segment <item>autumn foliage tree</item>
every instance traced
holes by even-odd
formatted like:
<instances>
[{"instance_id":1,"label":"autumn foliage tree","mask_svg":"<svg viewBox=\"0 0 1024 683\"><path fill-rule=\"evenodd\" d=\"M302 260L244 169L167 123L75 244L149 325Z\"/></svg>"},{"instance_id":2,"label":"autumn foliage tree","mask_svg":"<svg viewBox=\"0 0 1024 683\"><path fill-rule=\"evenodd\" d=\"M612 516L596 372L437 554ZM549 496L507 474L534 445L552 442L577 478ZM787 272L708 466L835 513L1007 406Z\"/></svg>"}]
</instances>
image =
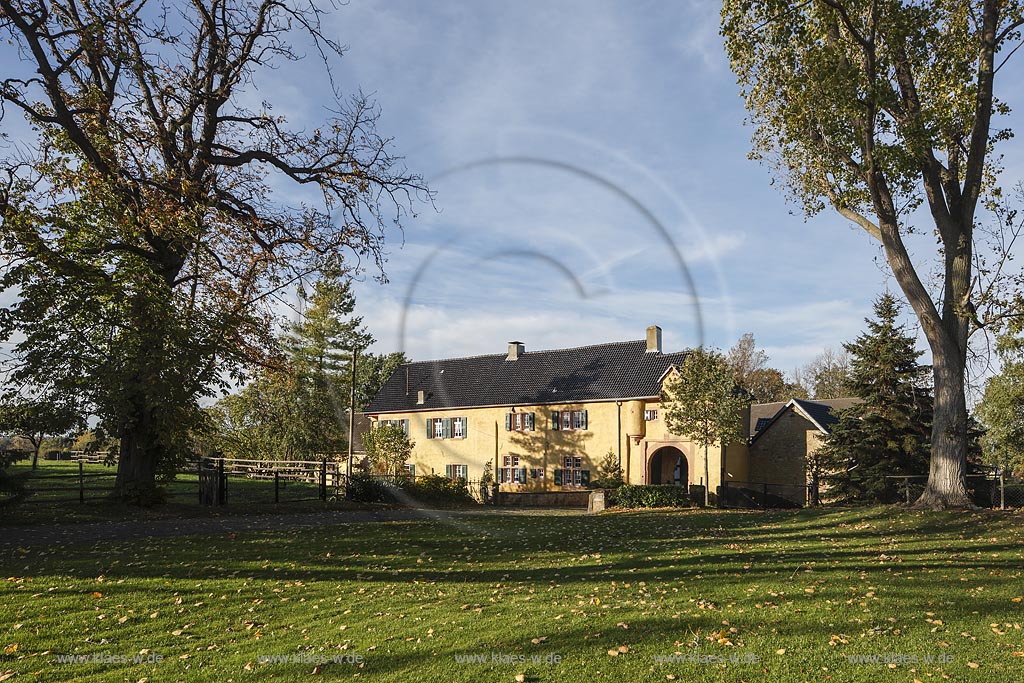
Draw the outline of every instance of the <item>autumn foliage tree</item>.
<instances>
[{"instance_id":1,"label":"autumn foliage tree","mask_svg":"<svg viewBox=\"0 0 1024 683\"><path fill-rule=\"evenodd\" d=\"M379 473L397 476L401 474L412 453L415 444L405 432L403 428L396 424L381 424L369 430L363 437L367 457L373 469Z\"/></svg>"},{"instance_id":2,"label":"autumn foliage tree","mask_svg":"<svg viewBox=\"0 0 1024 683\"><path fill-rule=\"evenodd\" d=\"M381 264L384 233L426 190L419 177L406 171L376 127L377 110L364 96L336 97L320 126L296 129L258 97L262 74L300 56L296 40L313 56L303 61L308 87L336 94L331 66L343 50L321 30L322 9L315 3L281 0L198 0L171 4L137 0L0 0L0 28L11 45L0 90L4 126L19 111L36 134L35 140L7 149L0 189L0 286L21 296L0 313L0 339L20 334L16 380L29 380L43 374L55 389L82 397L121 444L115 493L134 500L152 499L158 470L170 468L189 449L189 435L204 420L198 401L261 360L275 346L273 300L299 279L328 270L341 273Z\"/></svg>"},{"instance_id":3,"label":"autumn foliage tree","mask_svg":"<svg viewBox=\"0 0 1024 683\"><path fill-rule=\"evenodd\" d=\"M829 206L879 242L894 276L920 322L931 350L935 396L929 479L918 505L937 508L969 506L964 480L969 430L964 381L970 333L1004 314L984 303L991 290L977 286L975 227L983 203L998 201L996 146L1011 133L996 126L995 117L1009 110L995 95L1000 69L1015 49L1024 17L1019 0L805 0L724 0L721 33L755 130L752 156L773 165L779 182L811 217ZM941 266L937 296L932 295L920 261L915 261L905 237L913 232L935 232Z\"/></svg>"},{"instance_id":4,"label":"autumn foliage tree","mask_svg":"<svg viewBox=\"0 0 1024 683\"><path fill-rule=\"evenodd\" d=\"M689 352L677 369L666 381L663 388L664 419L671 433L685 437L704 450L704 463L705 505L709 499L709 447L718 443L722 447L738 442L745 442L748 435L744 412L750 401L749 395L735 384L734 373L725 357L714 349L698 348Z\"/></svg>"}]
</instances>

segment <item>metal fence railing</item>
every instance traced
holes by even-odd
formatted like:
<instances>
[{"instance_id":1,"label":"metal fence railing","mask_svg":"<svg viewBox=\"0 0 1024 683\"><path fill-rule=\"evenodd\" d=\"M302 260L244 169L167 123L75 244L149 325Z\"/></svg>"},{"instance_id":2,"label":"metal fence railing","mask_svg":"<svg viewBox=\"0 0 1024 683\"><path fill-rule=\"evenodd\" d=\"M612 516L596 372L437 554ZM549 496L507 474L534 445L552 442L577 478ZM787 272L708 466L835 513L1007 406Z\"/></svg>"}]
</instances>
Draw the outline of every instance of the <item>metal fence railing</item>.
<instances>
[{"instance_id":1,"label":"metal fence railing","mask_svg":"<svg viewBox=\"0 0 1024 683\"><path fill-rule=\"evenodd\" d=\"M819 486L737 481L728 480L720 490L721 507L756 509L798 507L849 502L849 497L837 497L834 490L830 491L826 477ZM1024 508L1024 483L994 474L978 474L965 477L967 491L974 505L984 508L1003 509ZM884 477L887 485L883 502L911 504L918 499L923 492L927 483L928 475L901 475Z\"/></svg>"},{"instance_id":2,"label":"metal fence railing","mask_svg":"<svg viewBox=\"0 0 1024 683\"><path fill-rule=\"evenodd\" d=\"M324 458L317 460L282 460L278 461L220 458L202 458L196 464L199 481L199 498L201 503L208 505L223 505L234 499L244 502L269 502L271 496L274 503L325 499L344 496L347 486L347 477L343 470L345 464Z\"/></svg>"},{"instance_id":3,"label":"metal fence railing","mask_svg":"<svg viewBox=\"0 0 1024 683\"><path fill-rule=\"evenodd\" d=\"M92 499L107 495L113 488L116 472L107 468L100 470L85 467L85 462L77 462L77 468L73 466L59 469L41 468L34 472L30 470L12 473L11 478L17 487L12 497L22 502L39 503L65 503L74 502L83 503L88 499Z\"/></svg>"},{"instance_id":4,"label":"metal fence railing","mask_svg":"<svg viewBox=\"0 0 1024 683\"><path fill-rule=\"evenodd\" d=\"M719 489L719 506L727 508L760 509L775 508L794 508L803 507L808 504L808 498L809 486L728 480Z\"/></svg>"},{"instance_id":5,"label":"metal fence railing","mask_svg":"<svg viewBox=\"0 0 1024 683\"><path fill-rule=\"evenodd\" d=\"M965 477L966 488L973 503L982 508L1007 509L1024 507L1024 483L1011 479L1001 473L991 474L969 475ZM914 475L910 476L895 476L885 477L898 489L900 501L909 504L917 500L923 492L927 483L928 475Z\"/></svg>"}]
</instances>

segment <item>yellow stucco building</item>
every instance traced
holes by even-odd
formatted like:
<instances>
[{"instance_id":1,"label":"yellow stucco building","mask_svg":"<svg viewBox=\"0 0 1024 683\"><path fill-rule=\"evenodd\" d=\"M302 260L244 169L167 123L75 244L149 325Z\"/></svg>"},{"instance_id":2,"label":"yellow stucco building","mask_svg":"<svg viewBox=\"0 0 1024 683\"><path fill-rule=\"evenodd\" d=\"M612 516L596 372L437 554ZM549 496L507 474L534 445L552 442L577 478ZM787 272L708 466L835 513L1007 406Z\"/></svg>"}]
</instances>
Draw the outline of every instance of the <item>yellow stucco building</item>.
<instances>
[{"instance_id":1,"label":"yellow stucco building","mask_svg":"<svg viewBox=\"0 0 1024 683\"><path fill-rule=\"evenodd\" d=\"M372 426L389 421L400 423L416 444L408 467L417 475L434 473L476 481L489 461L503 491L528 491L584 488L598 475L598 463L610 452L621 464L627 483L692 485L705 483L705 471L713 493L723 479L741 481L748 479L748 445L731 443L725 450L711 446L705 468L704 449L668 431L659 405L662 384L687 352L663 353L661 328L650 326L644 339L565 349L531 352L519 341L509 342L507 353L408 363L396 369L366 411Z\"/></svg>"}]
</instances>

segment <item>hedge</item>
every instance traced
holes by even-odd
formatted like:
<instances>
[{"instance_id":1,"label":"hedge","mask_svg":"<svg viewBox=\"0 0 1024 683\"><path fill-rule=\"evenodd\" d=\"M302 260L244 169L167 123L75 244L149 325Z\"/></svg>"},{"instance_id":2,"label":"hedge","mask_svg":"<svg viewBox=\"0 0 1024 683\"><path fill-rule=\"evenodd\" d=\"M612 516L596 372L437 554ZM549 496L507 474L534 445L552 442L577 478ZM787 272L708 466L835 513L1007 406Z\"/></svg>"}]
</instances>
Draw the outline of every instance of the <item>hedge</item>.
<instances>
[{"instance_id":1,"label":"hedge","mask_svg":"<svg viewBox=\"0 0 1024 683\"><path fill-rule=\"evenodd\" d=\"M686 487L665 485L623 485L615 492L615 504L622 508L692 507L692 503L689 497Z\"/></svg>"}]
</instances>

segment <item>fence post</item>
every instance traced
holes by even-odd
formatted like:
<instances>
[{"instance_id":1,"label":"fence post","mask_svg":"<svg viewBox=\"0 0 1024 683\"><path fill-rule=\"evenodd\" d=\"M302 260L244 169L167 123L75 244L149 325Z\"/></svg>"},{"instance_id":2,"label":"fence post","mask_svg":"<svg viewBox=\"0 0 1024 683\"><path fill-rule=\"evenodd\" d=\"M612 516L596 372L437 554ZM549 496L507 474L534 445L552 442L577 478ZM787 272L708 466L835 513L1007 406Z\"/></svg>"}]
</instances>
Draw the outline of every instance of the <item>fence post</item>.
<instances>
[{"instance_id":1,"label":"fence post","mask_svg":"<svg viewBox=\"0 0 1024 683\"><path fill-rule=\"evenodd\" d=\"M226 503L226 476L224 472L224 461L222 457L218 462L218 504L222 505Z\"/></svg>"},{"instance_id":2,"label":"fence post","mask_svg":"<svg viewBox=\"0 0 1024 683\"><path fill-rule=\"evenodd\" d=\"M274 502L277 503L279 502L279 472L275 468L274 475Z\"/></svg>"},{"instance_id":3,"label":"fence post","mask_svg":"<svg viewBox=\"0 0 1024 683\"><path fill-rule=\"evenodd\" d=\"M84 503L85 499L84 494L84 479L83 464L80 459L78 463L79 469L79 491L80 503Z\"/></svg>"},{"instance_id":4,"label":"fence post","mask_svg":"<svg viewBox=\"0 0 1024 683\"><path fill-rule=\"evenodd\" d=\"M202 477L204 456L198 459L197 474L199 482L199 502L201 506L204 503L203 492L203 484Z\"/></svg>"},{"instance_id":5,"label":"fence post","mask_svg":"<svg viewBox=\"0 0 1024 683\"><path fill-rule=\"evenodd\" d=\"M907 505L911 505L911 495L909 485L909 476L905 476L904 479L905 497L905 501Z\"/></svg>"},{"instance_id":6,"label":"fence post","mask_svg":"<svg viewBox=\"0 0 1024 683\"><path fill-rule=\"evenodd\" d=\"M1005 479L1004 470L1000 467L999 489L1000 487L1000 510L1006 510L1005 497Z\"/></svg>"},{"instance_id":7,"label":"fence post","mask_svg":"<svg viewBox=\"0 0 1024 683\"><path fill-rule=\"evenodd\" d=\"M322 457L320 472L320 499L326 501L327 497L327 459Z\"/></svg>"}]
</instances>

